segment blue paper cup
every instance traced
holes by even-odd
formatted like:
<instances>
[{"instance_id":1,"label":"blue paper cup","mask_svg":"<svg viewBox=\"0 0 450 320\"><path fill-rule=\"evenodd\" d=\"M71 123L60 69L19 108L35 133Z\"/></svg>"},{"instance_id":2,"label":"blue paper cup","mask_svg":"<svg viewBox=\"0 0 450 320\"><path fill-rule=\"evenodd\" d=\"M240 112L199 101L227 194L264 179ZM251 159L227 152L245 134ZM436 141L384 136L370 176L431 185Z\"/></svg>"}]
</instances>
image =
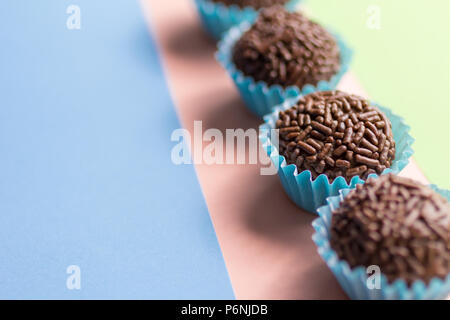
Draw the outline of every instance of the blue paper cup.
<instances>
[{"instance_id":1,"label":"blue paper cup","mask_svg":"<svg viewBox=\"0 0 450 320\"><path fill-rule=\"evenodd\" d=\"M445 279L433 278L427 285L422 281L415 281L410 287L404 280L399 279L392 283L389 283L385 275L381 274L381 284L380 289L370 289L367 285L368 276L364 267L360 266L352 269L346 261L340 260L337 254L330 246L330 230L331 226L332 212L338 208L342 200L347 196L351 189L340 190L339 196L327 198L327 205L318 209L319 217L313 222L313 226L316 232L313 236L313 240L316 244L318 248L318 252L333 273L343 289L351 299L360 300L416 300L445 299L450 293L450 273ZM434 185L430 187L450 201L450 191L439 189Z\"/></svg>"},{"instance_id":2,"label":"blue paper cup","mask_svg":"<svg viewBox=\"0 0 450 320\"><path fill-rule=\"evenodd\" d=\"M227 6L222 3L218 3L208 0L194 0L204 28L217 40L221 39L224 33L234 26L238 25L243 22L253 22L258 15L258 11L251 7L241 8L236 5ZM290 0L285 6L287 10L294 11L301 1L302 0Z\"/></svg>"},{"instance_id":3,"label":"blue paper cup","mask_svg":"<svg viewBox=\"0 0 450 320\"><path fill-rule=\"evenodd\" d=\"M348 71L352 56L352 50L348 47L340 36L332 32L332 34L336 40L340 50L340 71L328 81L321 81L315 86L307 84L302 89L296 86L292 86L285 88L279 85L268 86L267 83L261 81L257 82L251 77L245 75L237 68L233 62L232 55L234 45L251 26L251 24L245 22L240 25L231 29L224 37L218 46L217 59L227 71L230 76L233 80L248 108L255 114L261 117L272 112L274 107L290 99L318 91L334 90L343 76Z\"/></svg>"},{"instance_id":4,"label":"blue paper cup","mask_svg":"<svg viewBox=\"0 0 450 320\"><path fill-rule=\"evenodd\" d=\"M338 177L331 183L326 175L322 174L313 180L310 170L299 172L295 164L288 165L284 156L280 155L276 144L271 137L271 130L275 129L277 119L280 111L289 109L302 97L297 97L286 101L279 106L275 107L272 113L264 117L265 123L260 128L259 139L264 149L274 165L278 170L278 174L285 190L293 202L299 207L310 212L316 213L317 209L326 204L326 198L334 196L338 196L340 190L353 187L364 182L360 177L354 176L348 184L344 177ZM388 118L392 125L392 130L396 147L396 152L395 159L389 168L385 169L382 174L392 173L397 174L409 163L409 159L414 152L411 147L415 140L409 135L410 128L403 119L388 109L372 102L372 104L378 107Z\"/></svg>"}]
</instances>

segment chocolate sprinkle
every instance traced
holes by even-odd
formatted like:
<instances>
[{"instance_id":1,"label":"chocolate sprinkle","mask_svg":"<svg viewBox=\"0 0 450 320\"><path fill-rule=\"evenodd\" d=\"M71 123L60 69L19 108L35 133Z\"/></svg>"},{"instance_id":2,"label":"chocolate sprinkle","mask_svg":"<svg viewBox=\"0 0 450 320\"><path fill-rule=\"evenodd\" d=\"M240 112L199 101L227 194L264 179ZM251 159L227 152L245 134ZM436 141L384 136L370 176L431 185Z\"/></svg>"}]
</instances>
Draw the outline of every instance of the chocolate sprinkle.
<instances>
[{"instance_id":1,"label":"chocolate sprinkle","mask_svg":"<svg viewBox=\"0 0 450 320\"><path fill-rule=\"evenodd\" d=\"M241 38L236 44L233 51L233 60L237 68L247 76L253 77L255 81L265 81L269 86L277 84L284 87L295 86L302 88L307 84L316 85L322 80L328 81L339 72L340 64L340 53L339 48L335 40L324 28L308 19L299 12L291 13L280 6L275 6L270 8L263 9L255 23Z\"/></svg>"},{"instance_id":2,"label":"chocolate sprinkle","mask_svg":"<svg viewBox=\"0 0 450 320\"><path fill-rule=\"evenodd\" d=\"M386 276L390 284L398 279L403 279L410 285L418 279L428 283L434 276L443 279L450 273L450 203L427 187L412 180L395 176L391 174L383 176L378 179L369 179L364 185L359 185L345 197L339 208L333 212L330 243L332 248L336 251L340 259L347 261L351 267L377 265Z\"/></svg>"},{"instance_id":3,"label":"chocolate sprinkle","mask_svg":"<svg viewBox=\"0 0 450 320\"><path fill-rule=\"evenodd\" d=\"M283 5L289 2L291 0L210 0L213 2L218 3L222 3L227 6L235 5L241 8L250 7L257 9L266 8L278 4Z\"/></svg>"},{"instance_id":4,"label":"chocolate sprinkle","mask_svg":"<svg viewBox=\"0 0 450 320\"><path fill-rule=\"evenodd\" d=\"M385 169L390 167L395 157L395 144L392 134L390 122L380 110L361 97L338 91L327 91L314 93L301 98L297 104L288 110L279 113L279 119L276 123L276 129L280 129L279 150L289 164L296 164L299 172L306 170L310 170L314 179L324 173L332 182L337 176L343 176L349 183L353 176L360 176L363 180L373 173L381 174Z\"/></svg>"}]
</instances>

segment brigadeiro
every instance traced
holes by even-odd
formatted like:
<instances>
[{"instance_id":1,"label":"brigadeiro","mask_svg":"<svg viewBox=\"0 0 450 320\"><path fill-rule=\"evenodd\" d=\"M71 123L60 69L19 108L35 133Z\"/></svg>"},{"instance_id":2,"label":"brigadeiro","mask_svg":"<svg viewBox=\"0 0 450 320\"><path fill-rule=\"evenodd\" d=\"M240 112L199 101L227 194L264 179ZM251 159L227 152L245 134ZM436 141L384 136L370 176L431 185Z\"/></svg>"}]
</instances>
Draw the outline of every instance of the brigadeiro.
<instances>
[{"instance_id":1,"label":"brigadeiro","mask_svg":"<svg viewBox=\"0 0 450 320\"><path fill-rule=\"evenodd\" d=\"M230 6L235 5L241 8L250 7L254 8L255 9L259 9L269 7L275 5L283 5L289 2L291 0L210 0L213 2L218 3L222 3L227 6Z\"/></svg>"},{"instance_id":2,"label":"brigadeiro","mask_svg":"<svg viewBox=\"0 0 450 320\"><path fill-rule=\"evenodd\" d=\"M251 28L243 34L239 41L235 45L233 51L233 61L237 68L246 76L252 77L256 82L262 81L270 85L278 84L285 88L291 86L295 86L301 89L308 84L315 86L322 80L329 81L340 70L340 49L334 37L320 25L310 20L298 12L289 12L280 6L274 6L262 10L258 18Z\"/></svg>"},{"instance_id":3,"label":"brigadeiro","mask_svg":"<svg viewBox=\"0 0 450 320\"><path fill-rule=\"evenodd\" d=\"M377 265L390 283L402 278L409 286L418 279L427 284L433 278L445 279L450 274L450 205L448 201L431 189L412 180L392 175L386 175L376 179L370 179L363 185L359 185L344 198L339 207L332 214L330 237L331 248L336 251L340 259L344 260L352 267Z\"/></svg>"},{"instance_id":4,"label":"brigadeiro","mask_svg":"<svg viewBox=\"0 0 450 320\"><path fill-rule=\"evenodd\" d=\"M280 111L276 123L276 129L279 129L279 153L285 157L288 164L295 164L299 172L310 170L313 179L324 173L331 183L335 178L342 176L349 183L355 175L365 180L370 174L381 174L385 169L390 167L395 157L395 144L389 119L378 108L362 97L340 91L326 91L313 93L303 97L292 107L284 111Z\"/></svg>"},{"instance_id":5,"label":"brigadeiro","mask_svg":"<svg viewBox=\"0 0 450 320\"><path fill-rule=\"evenodd\" d=\"M260 9L269 7L273 5L280 5L290 11L295 11L298 4L301 0L194 0L202 21L205 28L214 38L219 39L231 28L240 24L243 22L253 22L256 18Z\"/></svg>"}]
</instances>

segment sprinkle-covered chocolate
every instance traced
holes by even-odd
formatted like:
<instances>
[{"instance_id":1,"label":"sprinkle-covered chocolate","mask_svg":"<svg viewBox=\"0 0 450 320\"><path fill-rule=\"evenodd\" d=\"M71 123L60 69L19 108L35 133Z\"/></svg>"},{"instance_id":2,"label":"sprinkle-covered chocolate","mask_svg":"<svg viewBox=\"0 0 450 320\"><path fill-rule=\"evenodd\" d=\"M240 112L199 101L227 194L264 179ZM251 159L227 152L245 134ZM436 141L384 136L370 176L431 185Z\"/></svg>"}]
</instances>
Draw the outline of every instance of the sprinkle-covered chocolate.
<instances>
[{"instance_id":1,"label":"sprinkle-covered chocolate","mask_svg":"<svg viewBox=\"0 0 450 320\"><path fill-rule=\"evenodd\" d=\"M263 9L255 23L241 38L236 44L233 51L233 61L238 69L248 76L253 77L255 81L263 81L270 85L278 84L284 87L295 86L302 88L307 84L316 85L322 80L328 81L339 72L340 64L340 50L334 38L324 28L297 12L291 13L280 6L275 6L270 8Z\"/></svg>"},{"instance_id":2,"label":"sprinkle-covered chocolate","mask_svg":"<svg viewBox=\"0 0 450 320\"><path fill-rule=\"evenodd\" d=\"M330 243L340 258L348 262L351 267L378 265L390 283L401 278L409 284L419 279L427 283L434 277L444 279L450 272L450 203L431 189L412 180L391 175L386 175L376 179L369 179L364 185L360 185L346 196L338 209L333 212Z\"/></svg>"},{"instance_id":3,"label":"sprinkle-covered chocolate","mask_svg":"<svg viewBox=\"0 0 450 320\"><path fill-rule=\"evenodd\" d=\"M342 176L349 182L353 176L358 176L365 179L372 173L381 174L385 169L390 167L395 157L395 144L392 133L390 121L380 110L365 99L358 96L338 91L315 92L301 98L297 104L289 109L280 112L275 126L280 132L279 147L280 154L284 156L288 164L295 164L299 171L310 170L314 179L325 173L331 182L337 177Z\"/></svg>"},{"instance_id":4,"label":"sprinkle-covered chocolate","mask_svg":"<svg viewBox=\"0 0 450 320\"><path fill-rule=\"evenodd\" d=\"M250 7L257 9L266 8L275 5L280 4L278 5L283 5L290 1L291 0L212 0L212 2L218 3L222 3L227 6L235 5L241 8Z\"/></svg>"}]
</instances>

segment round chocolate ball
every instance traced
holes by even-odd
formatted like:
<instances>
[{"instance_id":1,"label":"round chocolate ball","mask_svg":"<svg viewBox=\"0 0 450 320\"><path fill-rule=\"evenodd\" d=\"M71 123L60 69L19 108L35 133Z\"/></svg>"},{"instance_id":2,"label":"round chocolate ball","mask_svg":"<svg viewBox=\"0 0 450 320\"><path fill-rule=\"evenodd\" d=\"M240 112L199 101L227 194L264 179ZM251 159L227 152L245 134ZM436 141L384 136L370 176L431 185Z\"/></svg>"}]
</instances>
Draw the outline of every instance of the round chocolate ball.
<instances>
[{"instance_id":1,"label":"round chocolate ball","mask_svg":"<svg viewBox=\"0 0 450 320\"><path fill-rule=\"evenodd\" d=\"M363 185L358 185L356 189L349 193L340 206L333 214L330 240L332 248L336 251L340 259L347 261L351 267L377 265L391 283L398 279L404 279L409 285L418 279L428 283L434 276L443 279L450 273L450 203L441 196L429 188L413 180L390 175L383 176L378 179L370 179Z\"/></svg>"},{"instance_id":2,"label":"round chocolate ball","mask_svg":"<svg viewBox=\"0 0 450 320\"><path fill-rule=\"evenodd\" d=\"M299 172L306 170L311 171L312 177L317 178L320 174L324 174L332 181L341 175L349 182L355 175L365 179L372 173L380 174L390 166L395 157L395 144L389 119L376 107L364 98L351 94L339 91L326 91L313 93L302 97L296 105L279 113L279 118L276 123L276 129L279 129L279 153L285 157L288 164L295 164Z\"/></svg>"},{"instance_id":3,"label":"round chocolate ball","mask_svg":"<svg viewBox=\"0 0 450 320\"><path fill-rule=\"evenodd\" d=\"M370 179L363 185L359 185L344 198L338 209L333 212L330 243L332 247L337 253L340 259L347 261L351 267L377 265L390 283L398 279L404 279L409 285L418 279L428 283L434 276L443 279L450 273L450 203L431 189L413 180L390 175L383 176L378 179Z\"/></svg>"},{"instance_id":4,"label":"round chocolate ball","mask_svg":"<svg viewBox=\"0 0 450 320\"><path fill-rule=\"evenodd\" d=\"M296 12L292 13L279 6L275 6L262 10L254 25L238 40L233 49L233 61L235 65L244 75L252 77L256 81L265 81L269 86L277 84L283 87L296 86L301 89L308 84L316 86L320 80L328 81L339 72L340 64L340 50L333 36L317 23L311 21L300 13Z\"/></svg>"},{"instance_id":5,"label":"round chocolate ball","mask_svg":"<svg viewBox=\"0 0 450 320\"><path fill-rule=\"evenodd\" d=\"M256 9L266 8L275 5L283 5L289 2L291 0L212 0L212 2L219 3L221 3L227 6L235 5L241 8L250 7Z\"/></svg>"}]
</instances>

